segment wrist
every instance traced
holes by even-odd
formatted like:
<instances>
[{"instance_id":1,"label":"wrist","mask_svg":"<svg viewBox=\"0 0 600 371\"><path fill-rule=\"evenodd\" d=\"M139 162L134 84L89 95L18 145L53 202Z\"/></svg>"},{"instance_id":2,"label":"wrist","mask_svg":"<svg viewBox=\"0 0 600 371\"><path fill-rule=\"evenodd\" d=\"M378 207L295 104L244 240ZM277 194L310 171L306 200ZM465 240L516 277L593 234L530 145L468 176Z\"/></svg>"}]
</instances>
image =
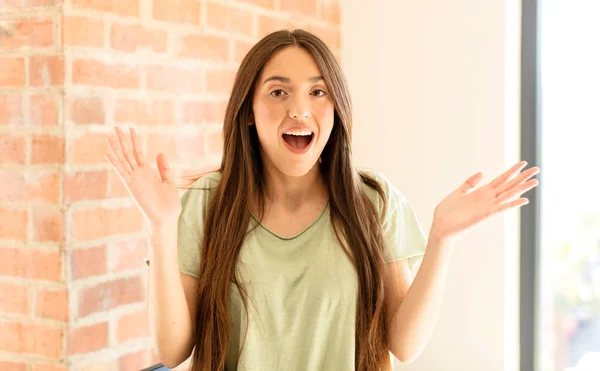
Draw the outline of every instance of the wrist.
<instances>
[{"instance_id":1,"label":"wrist","mask_svg":"<svg viewBox=\"0 0 600 371\"><path fill-rule=\"evenodd\" d=\"M437 227L437 225L433 225L430 231L428 239L428 245L434 246L446 249L452 249L455 244L455 238L446 234L442 230Z\"/></svg>"},{"instance_id":2,"label":"wrist","mask_svg":"<svg viewBox=\"0 0 600 371\"><path fill-rule=\"evenodd\" d=\"M175 220L171 220L150 224L149 229L151 235L156 235L169 234L173 232L176 232L178 228L178 219L173 219Z\"/></svg>"}]
</instances>

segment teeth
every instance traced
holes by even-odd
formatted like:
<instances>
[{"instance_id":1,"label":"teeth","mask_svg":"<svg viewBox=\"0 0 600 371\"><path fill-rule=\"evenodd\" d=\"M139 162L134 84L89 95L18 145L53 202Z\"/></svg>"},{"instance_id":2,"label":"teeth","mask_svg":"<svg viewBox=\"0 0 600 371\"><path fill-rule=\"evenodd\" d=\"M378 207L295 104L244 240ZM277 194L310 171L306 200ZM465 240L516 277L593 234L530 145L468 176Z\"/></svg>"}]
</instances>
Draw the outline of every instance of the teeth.
<instances>
[{"instance_id":1,"label":"teeth","mask_svg":"<svg viewBox=\"0 0 600 371\"><path fill-rule=\"evenodd\" d=\"M286 132L283 134L298 136L307 136L312 135L312 132L310 131L296 131L292 132Z\"/></svg>"}]
</instances>

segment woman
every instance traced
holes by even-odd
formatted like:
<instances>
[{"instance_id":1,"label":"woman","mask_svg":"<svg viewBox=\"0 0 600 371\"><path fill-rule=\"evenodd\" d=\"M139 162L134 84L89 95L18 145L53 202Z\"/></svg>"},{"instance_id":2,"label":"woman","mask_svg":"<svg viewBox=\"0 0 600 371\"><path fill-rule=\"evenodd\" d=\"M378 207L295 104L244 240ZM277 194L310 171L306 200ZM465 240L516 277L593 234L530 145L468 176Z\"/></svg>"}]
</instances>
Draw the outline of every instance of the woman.
<instances>
[{"instance_id":1,"label":"woman","mask_svg":"<svg viewBox=\"0 0 600 371\"><path fill-rule=\"evenodd\" d=\"M160 177L155 176L139 151L139 139L132 128L129 136L119 130L108 139L110 150L107 157L136 202L151 229L148 306L150 330L162 363L173 368L193 354L192 370L390 370L389 350L403 363L415 359L427 343L437 317L449 258L457 236L494 214L528 203L521 195L537 185L537 167L521 172L526 163L519 163L487 185L475 190L482 173L473 175L437 205L427 241L407 200L383 175L370 171L358 171L351 162L351 103L346 83L336 59L321 40L304 30L274 32L257 43L241 63L225 114L223 159L219 170L200 176L180 200L167 159L160 153L157 158ZM417 258L422 261L413 282L411 267Z\"/></svg>"}]
</instances>

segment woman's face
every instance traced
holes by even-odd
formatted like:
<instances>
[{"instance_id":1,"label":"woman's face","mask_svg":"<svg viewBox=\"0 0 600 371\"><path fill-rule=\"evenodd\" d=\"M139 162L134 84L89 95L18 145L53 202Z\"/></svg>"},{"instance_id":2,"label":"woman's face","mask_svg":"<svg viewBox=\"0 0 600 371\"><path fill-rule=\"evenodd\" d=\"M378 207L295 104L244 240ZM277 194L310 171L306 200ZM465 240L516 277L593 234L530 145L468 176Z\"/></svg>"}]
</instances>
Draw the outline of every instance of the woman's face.
<instances>
[{"instance_id":1,"label":"woman's face","mask_svg":"<svg viewBox=\"0 0 600 371\"><path fill-rule=\"evenodd\" d=\"M311 54L303 48L292 46L281 50L272 56L264 67L255 87L253 98L253 114L261 149L261 155L267 168L275 168L286 175L298 177L307 174L316 164L329 138L334 122L334 107L329 91Z\"/></svg>"}]
</instances>

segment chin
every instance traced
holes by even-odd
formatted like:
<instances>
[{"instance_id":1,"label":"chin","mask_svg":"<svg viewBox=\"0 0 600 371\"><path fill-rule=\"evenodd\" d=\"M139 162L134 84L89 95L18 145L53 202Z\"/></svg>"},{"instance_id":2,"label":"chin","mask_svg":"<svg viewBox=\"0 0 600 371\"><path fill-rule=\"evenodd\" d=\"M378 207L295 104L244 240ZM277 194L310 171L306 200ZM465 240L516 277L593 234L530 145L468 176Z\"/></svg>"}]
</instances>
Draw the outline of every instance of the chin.
<instances>
[{"instance_id":1,"label":"chin","mask_svg":"<svg viewBox=\"0 0 600 371\"><path fill-rule=\"evenodd\" d=\"M314 168L318 165L318 161L312 162L304 162L293 164L288 163L286 164L281 164L281 166L277 166L279 170L286 175L292 177L301 177L306 175Z\"/></svg>"}]
</instances>

